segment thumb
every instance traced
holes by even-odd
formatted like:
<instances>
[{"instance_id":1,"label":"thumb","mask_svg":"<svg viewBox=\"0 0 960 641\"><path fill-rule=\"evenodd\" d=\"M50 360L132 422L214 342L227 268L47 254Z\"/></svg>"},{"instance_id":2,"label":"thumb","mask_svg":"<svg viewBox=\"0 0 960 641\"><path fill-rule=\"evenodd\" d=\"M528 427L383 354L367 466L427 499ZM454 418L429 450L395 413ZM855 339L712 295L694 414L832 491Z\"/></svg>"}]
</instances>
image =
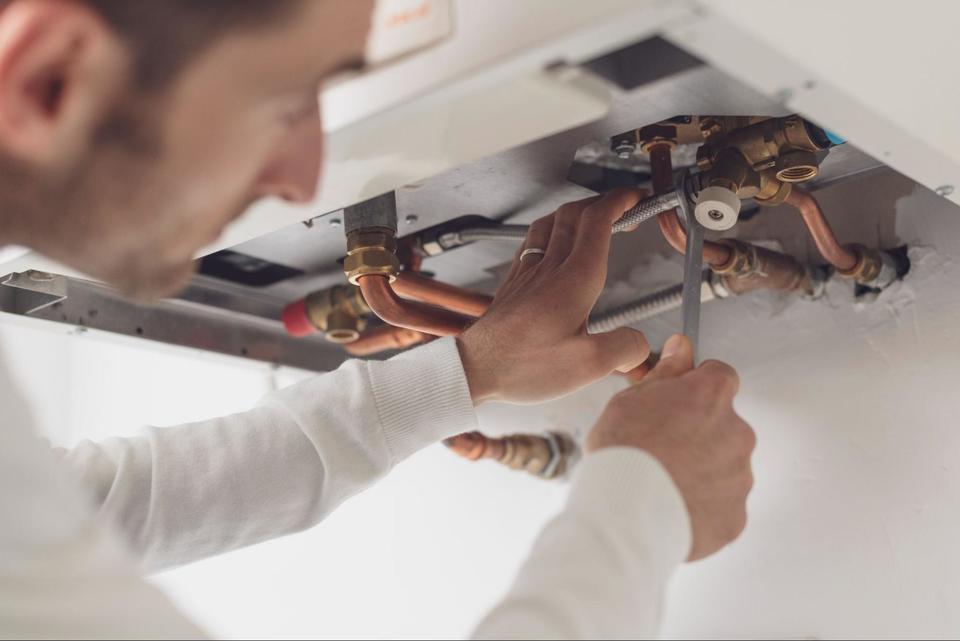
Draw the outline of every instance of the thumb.
<instances>
[{"instance_id":1,"label":"thumb","mask_svg":"<svg viewBox=\"0 0 960 641\"><path fill-rule=\"evenodd\" d=\"M653 380L677 377L693 369L694 364L693 349L691 342L687 337L681 334L675 334L668 339L664 345L659 362L647 376L644 380Z\"/></svg>"},{"instance_id":2,"label":"thumb","mask_svg":"<svg viewBox=\"0 0 960 641\"><path fill-rule=\"evenodd\" d=\"M612 331L591 335L587 338L593 343L593 347L598 357L598 364L605 374L614 370L624 373L636 368L646 361L650 353L649 345L643 333L628 327L622 327Z\"/></svg>"}]
</instances>

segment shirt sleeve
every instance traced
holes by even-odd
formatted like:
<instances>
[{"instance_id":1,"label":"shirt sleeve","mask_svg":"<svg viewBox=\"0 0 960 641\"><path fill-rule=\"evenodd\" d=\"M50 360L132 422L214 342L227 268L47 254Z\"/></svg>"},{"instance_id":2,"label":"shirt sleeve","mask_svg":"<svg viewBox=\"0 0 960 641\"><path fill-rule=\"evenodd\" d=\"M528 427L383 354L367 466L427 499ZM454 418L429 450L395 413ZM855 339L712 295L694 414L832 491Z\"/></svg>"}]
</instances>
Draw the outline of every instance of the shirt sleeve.
<instances>
[{"instance_id":1,"label":"shirt sleeve","mask_svg":"<svg viewBox=\"0 0 960 641\"><path fill-rule=\"evenodd\" d=\"M58 453L93 493L100 515L118 527L146 570L156 570L192 561L308 528L321 520L346 499L372 484L399 462L421 448L456 433L476 429L476 415L454 338L437 340L383 362L349 361L333 372L321 375L267 396L250 412L168 428L147 428L142 436L81 444Z\"/></svg>"},{"instance_id":2,"label":"shirt sleeve","mask_svg":"<svg viewBox=\"0 0 960 641\"><path fill-rule=\"evenodd\" d=\"M567 504L560 514L545 527L506 597L489 613L474 632L475 639L556 639L651 638L658 636L668 582L676 567L687 559L691 545L689 519L683 499L666 470L651 454L632 448L608 448L585 457L575 472Z\"/></svg>"},{"instance_id":3,"label":"shirt sleeve","mask_svg":"<svg viewBox=\"0 0 960 641\"><path fill-rule=\"evenodd\" d=\"M94 521L85 496L52 455L49 446L36 435L29 411L0 361L0 541L0 638L128 639L141 638L180 639L202 638L203 632L184 617L163 594L144 580L110 526Z\"/></svg>"}]
</instances>

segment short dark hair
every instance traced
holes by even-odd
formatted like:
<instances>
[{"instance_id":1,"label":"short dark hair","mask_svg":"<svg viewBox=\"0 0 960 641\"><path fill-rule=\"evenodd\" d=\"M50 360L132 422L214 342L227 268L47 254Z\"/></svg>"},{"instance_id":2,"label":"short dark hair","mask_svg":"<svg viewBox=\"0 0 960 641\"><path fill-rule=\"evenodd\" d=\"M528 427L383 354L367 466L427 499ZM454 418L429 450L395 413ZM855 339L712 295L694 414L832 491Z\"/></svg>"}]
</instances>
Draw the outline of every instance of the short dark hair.
<instances>
[{"instance_id":1,"label":"short dark hair","mask_svg":"<svg viewBox=\"0 0 960 641\"><path fill-rule=\"evenodd\" d=\"M239 29L252 29L269 26L287 16L298 0L85 0L130 46L134 56L134 83L142 89L153 89L164 86L191 59L226 33Z\"/></svg>"}]
</instances>

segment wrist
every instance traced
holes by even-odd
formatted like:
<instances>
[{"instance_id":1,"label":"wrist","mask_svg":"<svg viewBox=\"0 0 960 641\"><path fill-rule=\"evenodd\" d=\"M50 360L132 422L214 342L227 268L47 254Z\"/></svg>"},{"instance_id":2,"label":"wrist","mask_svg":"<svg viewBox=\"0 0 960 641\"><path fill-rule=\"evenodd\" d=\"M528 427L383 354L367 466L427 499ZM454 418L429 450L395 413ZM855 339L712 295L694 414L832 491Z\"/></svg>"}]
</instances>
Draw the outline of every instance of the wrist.
<instances>
[{"instance_id":1,"label":"wrist","mask_svg":"<svg viewBox=\"0 0 960 641\"><path fill-rule=\"evenodd\" d=\"M484 342L468 331L455 339L458 349L471 398L475 407L489 401L495 400L500 396L497 387L497 375L493 363L487 355L489 351L484 346Z\"/></svg>"}]
</instances>

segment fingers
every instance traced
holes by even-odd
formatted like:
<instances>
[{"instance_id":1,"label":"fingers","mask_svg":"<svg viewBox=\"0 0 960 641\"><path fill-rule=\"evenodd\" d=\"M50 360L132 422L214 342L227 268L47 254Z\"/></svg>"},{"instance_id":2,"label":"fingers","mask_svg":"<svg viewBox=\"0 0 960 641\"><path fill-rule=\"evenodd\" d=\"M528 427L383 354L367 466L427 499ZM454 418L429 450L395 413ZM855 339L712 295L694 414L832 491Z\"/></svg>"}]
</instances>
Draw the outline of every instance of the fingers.
<instances>
[{"instance_id":1,"label":"fingers","mask_svg":"<svg viewBox=\"0 0 960 641\"><path fill-rule=\"evenodd\" d=\"M606 194L601 198L590 204L582 211L575 241L566 260L578 272L587 271L591 273L605 268L608 258L613 223L627 211L639 202L644 195L642 191L635 189L616 189Z\"/></svg>"},{"instance_id":2,"label":"fingers","mask_svg":"<svg viewBox=\"0 0 960 641\"><path fill-rule=\"evenodd\" d=\"M554 215L555 221L549 241L548 252L544 259L554 265L559 265L567 260L572 251L586 210L595 203L603 198L599 196L565 204L558 208Z\"/></svg>"},{"instance_id":3,"label":"fingers","mask_svg":"<svg viewBox=\"0 0 960 641\"><path fill-rule=\"evenodd\" d=\"M691 376L702 381L703 385L715 391L731 401L739 391L740 383L738 374L730 365L716 360L708 360L701 364Z\"/></svg>"},{"instance_id":4,"label":"fingers","mask_svg":"<svg viewBox=\"0 0 960 641\"><path fill-rule=\"evenodd\" d=\"M623 327L610 332L588 336L587 338L593 345L599 375L605 375L615 370L625 374L641 366L649 358L650 350L646 339L642 332L627 327Z\"/></svg>"},{"instance_id":5,"label":"fingers","mask_svg":"<svg viewBox=\"0 0 960 641\"><path fill-rule=\"evenodd\" d=\"M565 204L552 214L537 220L531 225L524 243L516 255L507 279L545 261L554 266L573 261L577 263L573 269L591 269L591 273L604 269L609 252L610 234L613 223L626 211L635 205L646 192L634 189L616 189L602 196L596 196ZM525 249L545 249L545 255L528 254L522 261L520 257Z\"/></svg>"},{"instance_id":6,"label":"fingers","mask_svg":"<svg viewBox=\"0 0 960 641\"><path fill-rule=\"evenodd\" d=\"M654 380L678 377L692 370L694 363L693 347L690 341L685 335L675 334L668 339L664 345L659 362L647 376L645 380Z\"/></svg>"},{"instance_id":7,"label":"fingers","mask_svg":"<svg viewBox=\"0 0 960 641\"><path fill-rule=\"evenodd\" d=\"M508 282L518 274L533 267L542 261L544 255L531 254L521 258L523 250L530 248L547 249L554 222L554 213L534 221L529 227L526 238L517 252L505 282Z\"/></svg>"}]
</instances>

